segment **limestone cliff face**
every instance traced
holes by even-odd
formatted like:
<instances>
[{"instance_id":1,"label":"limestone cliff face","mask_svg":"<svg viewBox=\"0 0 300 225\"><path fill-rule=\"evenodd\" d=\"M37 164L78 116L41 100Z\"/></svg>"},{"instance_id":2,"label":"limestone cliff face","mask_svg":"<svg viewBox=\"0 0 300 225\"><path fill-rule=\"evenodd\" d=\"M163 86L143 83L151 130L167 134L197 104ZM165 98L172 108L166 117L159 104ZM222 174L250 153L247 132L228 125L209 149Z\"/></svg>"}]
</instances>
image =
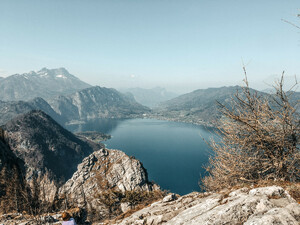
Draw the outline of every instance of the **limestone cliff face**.
<instances>
[{"instance_id":1,"label":"limestone cliff face","mask_svg":"<svg viewBox=\"0 0 300 225\"><path fill-rule=\"evenodd\" d=\"M101 149L93 153L84 159L82 163L78 165L78 170L74 173L73 177L66 182L59 190L60 197L61 196L67 195L69 201L74 202L78 206L90 208L101 208L101 203L97 202L95 196L99 195L103 191L110 189L113 189L121 191L142 190L148 191L160 188L157 185L153 184L148 181L147 173L141 162L128 156L124 152L117 150L111 150Z\"/></svg>"},{"instance_id":2,"label":"limestone cliff face","mask_svg":"<svg viewBox=\"0 0 300 225\"><path fill-rule=\"evenodd\" d=\"M300 205L282 188L275 185L270 187L257 188L251 190L247 188L240 189L232 192L227 195L222 194L196 193L192 193L181 197L177 199L171 196L167 196L164 200L154 203L150 206L136 212L129 217L118 221L114 224L129 225L136 225L140 224L147 225L156 225L160 224L173 225L198 225L202 224L211 225L218 225L225 224L236 225L240 224L249 225L258 225L262 224L267 225L280 224L299 225L300 219Z\"/></svg>"}]
</instances>

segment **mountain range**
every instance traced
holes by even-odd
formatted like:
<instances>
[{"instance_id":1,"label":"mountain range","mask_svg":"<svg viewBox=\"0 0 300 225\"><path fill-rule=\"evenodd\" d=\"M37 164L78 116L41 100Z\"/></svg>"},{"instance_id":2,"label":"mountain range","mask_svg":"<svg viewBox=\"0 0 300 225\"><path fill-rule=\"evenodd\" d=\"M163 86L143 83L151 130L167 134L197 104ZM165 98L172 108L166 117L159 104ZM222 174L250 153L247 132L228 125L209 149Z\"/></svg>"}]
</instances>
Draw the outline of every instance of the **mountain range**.
<instances>
[{"instance_id":1,"label":"mountain range","mask_svg":"<svg viewBox=\"0 0 300 225\"><path fill-rule=\"evenodd\" d=\"M44 68L36 72L32 71L28 73L16 74L0 79L0 100L7 101L30 100L36 97L41 97L45 99L50 99L56 96L61 95L73 93L79 90L86 88L91 87L91 85L87 84L68 72L65 68L51 69Z\"/></svg>"},{"instance_id":2,"label":"mountain range","mask_svg":"<svg viewBox=\"0 0 300 225\"><path fill-rule=\"evenodd\" d=\"M164 88L142 89L144 88L134 88L123 90L123 94L112 88L108 88L90 85L85 83L72 75L65 68L51 69L43 68L40 71L13 75L6 78L0 79L0 97L0 124L3 124L18 115L35 109L43 111L49 115L55 120L62 125L99 118L126 118L147 117L179 121L212 126L219 120L221 116L216 101L218 101L224 104L230 103L232 97L237 91L241 92L241 86L201 89L172 98L177 94L166 91ZM300 97L298 92L293 93L292 100L297 101ZM272 95L273 93L258 92L259 95ZM152 107L151 111L147 106ZM20 101L16 99L26 99Z\"/></svg>"},{"instance_id":3,"label":"mountain range","mask_svg":"<svg viewBox=\"0 0 300 225\"><path fill-rule=\"evenodd\" d=\"M129 118L140 117L144 114L150 112L150 109L138 103L134 100L128 97L114 89L96 86L89 88L78 91L75 93L70 95L60 96L56 98L49 101L49 103L54 110L58 114L66 121L73 122L71 121L85 120L99 118Z\"/></svg>"},{"instance_id":4,"label":"mountain range","mask_svg":"<svg viewBox=\"0 0 300 225\"><path fill-rule=\"evenodd\" d=\"M218 122L222 115L219 107L217 102L218 102L230 108L232 99L238 93L243 97L243 91L241 86L230 86L228 87L213 88L203 89L199 89L189 93L181 95L177 97L167 101L163 102L157 107L153 109L152 116L156 118L198 124L209 126L216 126ZM290 102L294 105L299 103L300 97L300 92L293 92L291 91L287 93ZM275 93L267 93L258 91L250 88L250 93L257 93L258 96L262 96L268 98L275 97ZM296 106L296 111L300 113L300 108Z\"/></svg>"},{"instance_id":5,"label":"mountain range","mask_svg":"<svg viewBox=\"0 0 300 225\"><path fill-rule=\"evenodd\" d=\"M83 82L71 74L64 68L54 69L48 69L44 68L39 71L22 74L16 74L0 80L0 87L3 87L0 91L0 125L4 124L16 116L26 113L32 110L42 110L50 116L60 124L70 123L95 118L127 118L142 117L144 113L149 113L150 109L136 102L133 98L121 93L114 89L96 86L92 86Z\"/></svg>"},{"instance_id":6,"label":"mountain range","mask_svg":"<svg viewBox=\"0 0 300 225\"><path fill-rule=\"evenodd\" d=\"M217 123L221 116L218 106L217 101L225 105L229 105L233 96L238 92L242 94L242 88L239 86L232 86L230 87L211 88L205 89L199 89L194 91L190 93L184 94L177 97L168 101L161 103L158 107L154 108L153 112L153 116L157 118L185 122L205 125L212 126ZM267 95L262 92L257 92L261 95ZM250 90L253 92L256 90L252 89Z\"/></svg>"}]
</instances>

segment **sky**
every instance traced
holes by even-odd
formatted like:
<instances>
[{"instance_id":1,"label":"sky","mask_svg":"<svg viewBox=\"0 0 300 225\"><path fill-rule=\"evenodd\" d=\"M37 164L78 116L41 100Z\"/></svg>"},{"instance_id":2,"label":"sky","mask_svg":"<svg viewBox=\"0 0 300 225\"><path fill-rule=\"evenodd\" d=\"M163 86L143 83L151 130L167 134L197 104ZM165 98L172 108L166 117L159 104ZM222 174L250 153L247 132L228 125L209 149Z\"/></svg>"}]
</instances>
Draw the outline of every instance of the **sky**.
<instances>
[{"instance_id":1,"label":"sky","mask_svg":"<svg viewBox=\"0 0 300 225\"><path fill-rule=\"evenodd\" d=\"M226 86L240 84L244 77L242 67L246 66L250 84L257 89L263 89L285 70L286 77L300 76L300 30L282 20L300 25L300 4L299 0L150 0L0 0L0 76L6 77L13 74L39 70L44 67L51 68L65 67L69 72L84 81L93 85L117 88L128 88L133 87L152 88L158 86L180 93L186 92L201 88Z\"/></svg>"}]
</instances>

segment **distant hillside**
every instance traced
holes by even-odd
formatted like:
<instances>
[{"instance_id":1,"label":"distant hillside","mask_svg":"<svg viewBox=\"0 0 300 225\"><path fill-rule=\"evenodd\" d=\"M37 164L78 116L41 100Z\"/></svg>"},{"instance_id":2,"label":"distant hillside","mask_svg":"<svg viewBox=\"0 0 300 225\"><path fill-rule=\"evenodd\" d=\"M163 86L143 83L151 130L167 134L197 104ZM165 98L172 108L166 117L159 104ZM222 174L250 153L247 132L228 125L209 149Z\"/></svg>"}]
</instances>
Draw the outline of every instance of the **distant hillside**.
<instances>
[{"instance_id":1,"label":"distant hillside","mask_svg":"<svg viewBox=\"0 0 300 225\"><path fill-rule=\"evenodd\" d=\"M138 103L117 91L115 89L96 86L94 87L88 88L77 92L71 95L64 96L60 96L48 102L52 107L64 120L71 121L85 120L89 119L100 118L131 118L138 117L142 116L142 114L150 112L150 109Z\"/></svg>"},{"instance_id":2,"label":"distant hillside","mask_svg":"<svg viewBox=\"0 0 300 225\"><path fill-rule=\"evenodd\" d=\"M171 92L168 92L166 89L158 87L150 89L136 88L132 88L121 91L125 93L127 92L131 93L136 101L139 103L151 108L156 106L160 103L169 100L178 96L179 95Z\"/></svg>"},{"instance_id":3,"label":"distant hillside","mask_svg":"<svg viewBox=\"0 0 300 225\"><path fill-rule=\"evenodd\" d=\"M297 104L296 108L297 112L299 112L300 114L300 92L292 92L287 93L291 95L290 96L289 99L294 103L292 104Z\"/></svg>"},{"instance_id":4,"label":"distant hillside","mask_svg":"<svg viewBox=\"0 0 300 225\"><path fill-rule=\"evenodd\" d=\"M0 125L5 123L17 116L33 110L41 110L53 118L57 122L62 125L69 123L90 119L101 118L131 118L140 117L144 114L150 112L150 109L136 102L134 99L120 93L114 89L98 87L87 88L70 95L63 96L59 96L52 100L48 100L48 102L41 98L36 98L29 101L0 101Z\"/></svg>"},{"instance_id":5,"label":"distant hillside","mask_svg":"<svg viewBox=\"0 0 300 225\"><path fill-rule=\"evenodd\" d=\"M65 121L62 120L61 116L57 114L45 100L41 98L36 98L32 100L27 102L23 101L10 101L8 102L0 101L0 125L2 125L17 116L28 112L34 110L41 110L48 114L49 115L55 120L61 124L63 124Z\"/></svg>"},{"instance_id":6,"label":"distant hillside","mask_svg":"<svg viewBox=\"0 0 300 225\"><path fill-rule=\"evenodd\" d=\"M200 89L180 96L168 101L161 103L160 106L154 109L154 115L159 118L192 123L207 125L212 125L220 119L221 115L218 110L217 101L221 102L222 104L226 104L230 103L232 97L238 90L241 94L241 87L237 86L232 87L226 87L216 88ZM266 95L264 93L260 92L262 95Z\"/></svg>"},{"instance_id":7,"label":"distant hillside","mask_svg":"<svg viewBox=\"0 0 300 225\"><path fill-rule=\"evenodd\" d=\"M57 180L70 178L83 158L90 154L95 150L99 150L101 146L91 142L83 141L70 132L66 130L57 123L48 115L41 111L31 111L31 112L18 116L2 127L6 132L6 136L7 142L15 155L24 161L27 171L27 177L30 177L34 173L41 174L50 173Z\"/></svg>"},{"instance_id":8,"label":"distant hillside","mask_svg":"<svg viewBox=\"0 0 300 225\"><path fill-rule=\"evenodd\" d=\"M2 79L0 79L0 100L7 101L25 100L29 100L37 97L41 97L45 99L50 99L56 96L60 95L73 93L79 90L86 88L91 87L91 85L87 84L68 72L65 68L51 69L44 68L36 72L32 71L28 73L12 75Z\"/></svg>"}]
</instances>

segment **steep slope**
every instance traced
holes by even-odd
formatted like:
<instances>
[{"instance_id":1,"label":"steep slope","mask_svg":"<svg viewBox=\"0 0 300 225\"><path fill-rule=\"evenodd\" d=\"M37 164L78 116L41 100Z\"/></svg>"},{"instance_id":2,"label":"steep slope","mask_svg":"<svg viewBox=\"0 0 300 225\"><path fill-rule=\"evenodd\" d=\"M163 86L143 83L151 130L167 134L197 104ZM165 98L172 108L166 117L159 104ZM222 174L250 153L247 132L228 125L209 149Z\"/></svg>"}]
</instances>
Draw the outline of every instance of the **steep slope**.
<instances>
[{"instance_id":1,"label":"steep slope","mask_svg":"<svg viewBox=\"0 0 300 225\"><path fill-rule=\"evenodd\" d=\"M28 112L34 110L41 110L52 117L55 120L61 124L62 124L66 121L63 121L61 117L57 114L45 100L41 98L36 98L32 100L27 102L23 101L11 101L7 102L3 101L0 101L0 125L2 125L6 123L10 120L17 116Z\"/></svg>"},{"instance_id":2,"label":"steep slope","mask_svg":"<svg viewBox=\"0 0 300 225\"><path fill-rule=\"evenodd\" d=\"M155 88L150 89L138 88L132 88L121 91L125 93L127 92L131 93L136 101L139 103L151 108L156 106L160 103L174 98L178 96L177 94L170 92L169 92L164 88L157 87Z\"/></svg>"},{"instance_id":3,"label":"steep slope","mask_svg":"<svg viewBox=\"0 0 300 225\"><path fill-rule=\"evenodd\" d=\"M60 96L56 98L49 102L49 103L56 112L66 120L71 121L92 119L95 118L129 118L141 116L145 113L149 113L150 109L146 107L139 104L131 99L120 93L114 89L96 86L94 87L88 88L77 92L71 95L65 96Z\"/></svg>"},{"instance_id":4,"label":"steep slope","mask_svg":"<svg viewBox=\"0 0 300 225\"><path fill-rule=\"evenodd\" d=\"M68 94L73 93L79 90L90 87L90 85L80 80L76 77L72 75L64 68L52 69L44 68L36 72L32 71L28 73L12 75L0 80L0 100L7 101L28 100L32 99L36 97L41 97L45 99L49 99L62 94Z\"/></svg>"},{"instance_id":5,"label":"steep slope","mask_svg":"<svg viewBox=\"0 0 300 225\"><path fill-rule=\"evenodd\" d=\"M0 137L0 171L1 177L0 179L1 181L6 180L10 180L14 174L12 173L15 172L19 175L20 177L23 171L24 162L20 159L17 158L9 147L7 143L4 141L3 137ZM0 188L0 197L1 197L3 189L4 188ZM1 131L0 132L2 132L2 130L0 127Z\"/></svg>"},{"instance_id":6,"label":"steep slope","mask_svg":"<svg viewBox=\"0 0 300 225\"><path fill-rule=\"evenodd\" d=\"M237 86L232 87L228 87L214 88L202 89L196 90L190 93L185 94L160 104L160 106L154 109L154 116L160 118L193 123L207 125L212 125L218 121L221 116L218 110L217 101L221 103L226 105L230 103L231 99L237 92L241 93L241 87ZM259 94L266 95L265 93L261 93Z\"/></svg>"},{"instance_id":7,"label":"steep slope","mask_svg":"<svg viewBox=\"0 0 300 225\"><path fill-rule=\"evenodd\" d=\"M67 179L71 177L82 159L94 151L100 148L100 145L89 143L81 140L71 133L63 128L48 115L41 111L32 111L28 113L17 117L8 122L4 127L8 143L15 155L24 161L27 171L27 177L29 177L33 174L43 174L48 173L50 178L52 175L55 180Z\"/></svg>"}]
</instances>

